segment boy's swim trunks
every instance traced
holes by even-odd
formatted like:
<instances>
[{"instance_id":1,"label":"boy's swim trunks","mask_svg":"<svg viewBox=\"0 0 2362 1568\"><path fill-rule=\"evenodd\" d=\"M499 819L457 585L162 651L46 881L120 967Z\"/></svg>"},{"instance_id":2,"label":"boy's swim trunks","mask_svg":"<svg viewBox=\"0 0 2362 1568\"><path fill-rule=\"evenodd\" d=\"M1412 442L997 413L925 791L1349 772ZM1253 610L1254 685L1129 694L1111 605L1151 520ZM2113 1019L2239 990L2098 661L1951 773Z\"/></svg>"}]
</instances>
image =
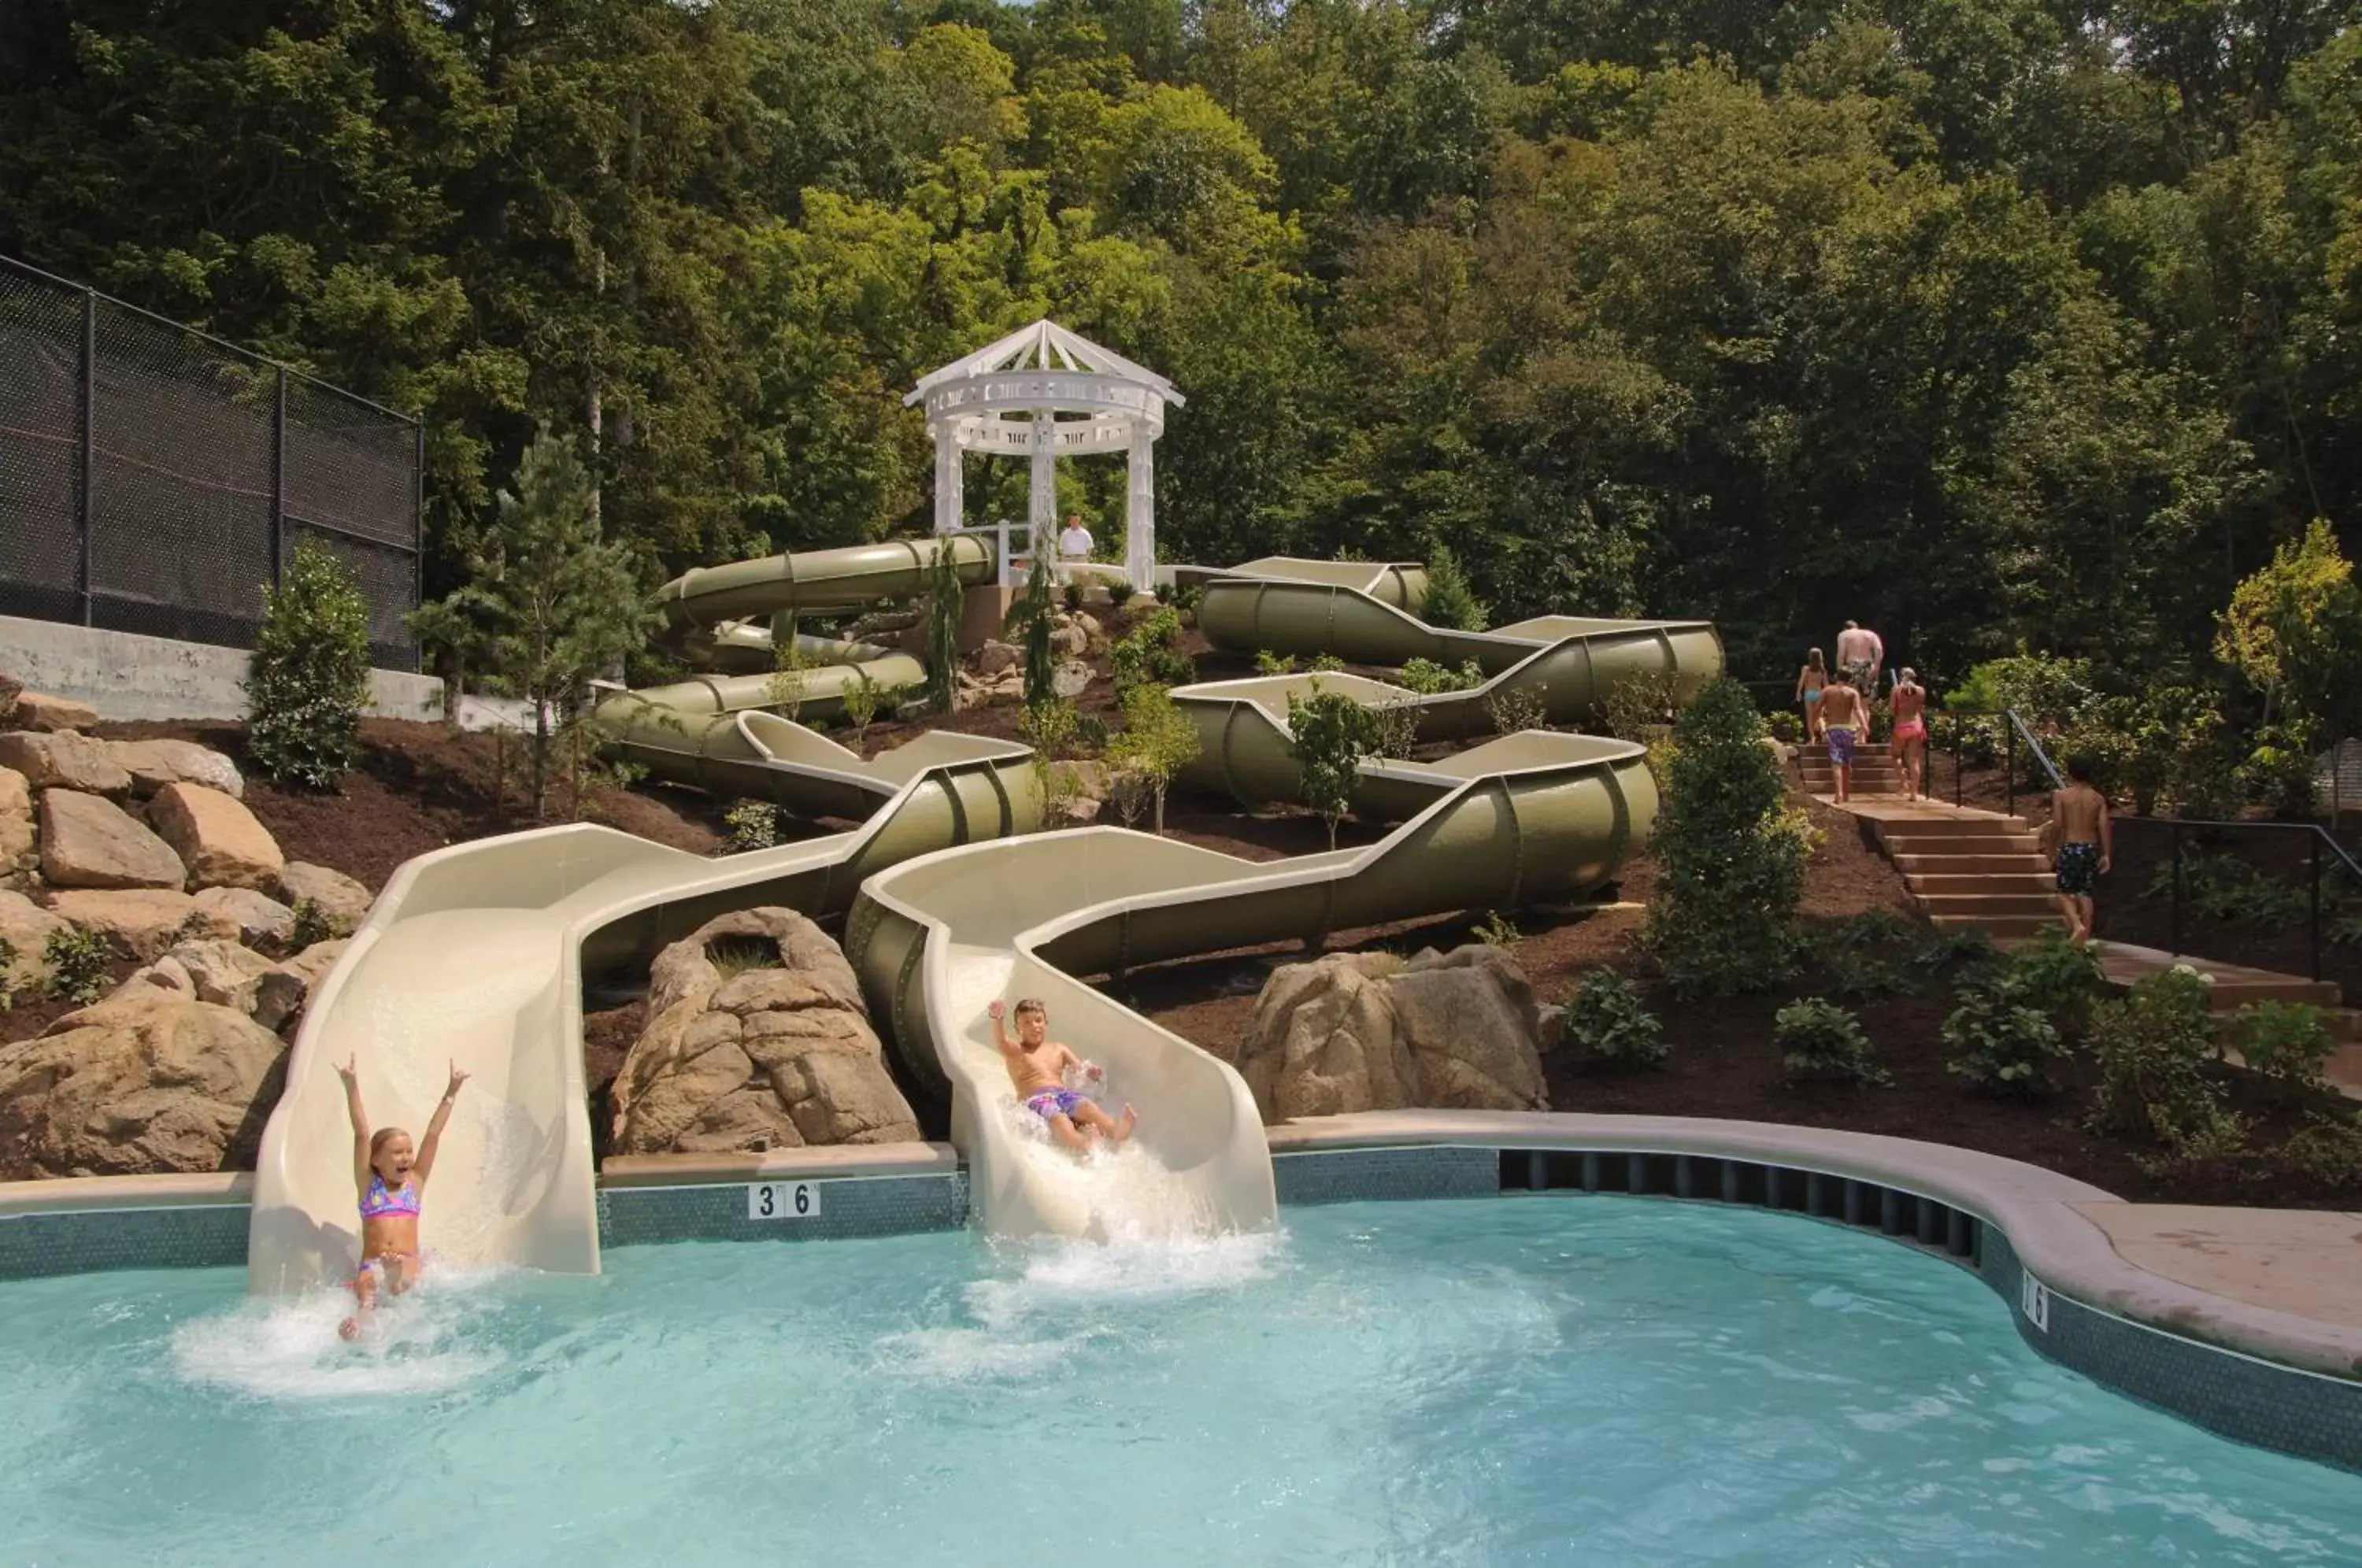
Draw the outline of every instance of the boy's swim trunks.
<instances>
[{"instance_id":1,"label":"boy's swim trunks","mask_svg":"<svg viewBox=\"0 0 2362 1568\"><path fill-rule=\"evenodd\" d=\"M1045 1121L1060 1115L1069 1115L1083 1103L1083 1097L1069 1089L1059 1088L1038 1091L1025 1099L1026 1107Z\"/></svg>"}]
</instances>

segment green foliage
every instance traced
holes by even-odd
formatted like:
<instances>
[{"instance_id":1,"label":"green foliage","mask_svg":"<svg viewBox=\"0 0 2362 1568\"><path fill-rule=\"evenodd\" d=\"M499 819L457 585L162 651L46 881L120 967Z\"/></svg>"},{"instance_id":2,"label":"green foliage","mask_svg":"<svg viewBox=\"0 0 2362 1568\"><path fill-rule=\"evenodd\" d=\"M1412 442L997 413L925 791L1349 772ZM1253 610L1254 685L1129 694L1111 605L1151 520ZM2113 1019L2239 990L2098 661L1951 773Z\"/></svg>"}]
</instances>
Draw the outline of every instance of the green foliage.
<instances>
[{"instance_id":1,"label":"green foliage","mask_svg":"<svg viewBox=\"0 0 2362 1568\"><path fill-rule=\"evenodd\" d=\"M2066 730L2097 695L2092 685L2092 669L2089 659L2058 657L2039 654L2020 654L1979 664L1971 668L1945 698L1948 710L1978 714L1996 714L2014 710L2036 733Z\"/></svg>"},{"instance_id":2,"label":"green foliage","mask_svg":"<svg viewBox=\"0 0 2362 1568\"><path fill-rule=\"evenodd\" d=\"M2362 1116L2350 1110L2334 1115L2314 1112L2273 1152L2273 1162L2284 1172L2336 1190L2362 1187Z\"/></svg>"},{"instance_id":3,"label":"green foliage","mask_svg":"<svg viewBox=\"0 0 2362 1568\"><path fill-rule=\"evenodd\" d=\"M778 842L778 808L770 802L743 799L724 812L723 823L726 830L725 849L729 854L772 848Z\"/></svg>"},{"instance_id":4,"label":"green foliage","mask_svg":"<svg viewBox=\"0 0 2362 1568\"><path fill-rule=\"evenodd\" d=\"M106 937L94 930L71 925L54 930L45 943L42 959L51 971L49 987L50 996L83 1006L96 1001L107 988L113 950Z\"/></svg>"},{"instance_id":5,"label":"green foliage","mask_svg":"<svg viewBox=\"0 0 2362 1568\"><path fill-rule=\"evenodd\" d=\"M437 605L425 624L466 649L476 664L528 702L535 714L531 799L536 819L544 814L554 731L566 730L568 756L579 755L573 730L590 680L616 670L644 642L658 617L644 600L631 569L629 546L604 536L593 476L573 441L544 428L526 449L517 469L515 489L497 495L494 519L466 552L467 582ZM792 636L783 655L793 664Z\"/></svg>"},{"instance_id":6,"label":"green foliage","mask_svg":"<svg viewBox=\"0 0 2362 1568\"><path fill-rule=\"evenodd\" d=\"M1194 613L1202 599L1203 590L1202 584L1193 581L1187 584L1175 583L1164 585L1157 590L1156 597L1159 603L1178 613Z\"/></svg>"},{"instance_id":7,"label":"green foliage","mask_svg":"<svg viewBox=\"0 0 2362 1568\"><path fill-rule=\"evenodd\" d=\"M299 899L292 907L289 947L298 953L321 942L335 940L351 933L315 900Z\"/></svg>"},{"instance_id":8,"label":"green foliage","mask_svg":"<svg viewBox=\"0 0 2362 1568\"><path fill-rule=\"evenodd\" d=\"M1973 967L1996 963L2002 956L1988 930L1971 926L1934 931L1921 944L1914 961L1925 968L1938 969L1956 964Z\"/></svg>"},{"instance_id":9,"label":"green foliage","mask_svg":"<svg viewBox=\"0 0 2362 1568\"><path fill-rule=\"evenodd\" d=\"M2323 1009L2307 1004L2268 1000L2238 1008L2220 1023L2222 1041L2236 1051L2247 1067L2285 1091L2322 1093L2330 1090L2323 1068L2336 1048Z\"/></svg>"},{"instance_id":10,"label":"green foliage","mask_svg":"<svg viewBox=\"0 0 2362 1568\"><path fill-rule=\"evenodd\" d=\"M1304 804L1322 818L1333 851L1338 823L1351 808L1362 757L1374 755L1376 743L1375 725L1370 711L1345 695L1315 690L1308 697L1292 692L1288 700L1290 752L1299 769L1299 796Z\"/></svg>"},{"instance_id":11,"label":"green foliage","mask_svg":"<svg viewBox=\"0 0 2362 1568\"><path fill-rule=\"evenodd\" d=\"M1345 661L1338 655L1324 653L1313 657L1306 668L1311 673L1326 673L1341 672L1346 668Z\"/></svg>"},{"instance_id":12,"label":"green foliage","mask_svg":"<svg viewBox=\"0 0 2362 1568\"><path fill-rule=\"evenodd\" d=\"M1897 964L1857 950L1838 948L1823 959L1822 968L1828 990L1840 999L1858 1000L1904 994L1914 988L1911 979Z\"/></svg>"},{"instance_id":13,"label":"green foliage","mask_svg":"<svg viewBox=\"0 0 2362 1568\"><path fill-rule=\"evenodd\" d=\"M1254 654L1253 663L1258 675L1265 677L1283 677L1296 672L1297 661L1293 657L1278 654L1270 650L1259 649Z\"/></svg>"},{"instance_id":14,"label":"green foliage","mask_svg":"<svg viewBox=\"0 0 2362 1568\"><path fill-rule=\"evenodd\" d=\"M890 713L905 697L905 688L899 683L879 683L864 672L844 686L840 701L840 712L854 728L854 746L857 751L863 745L866 730L881 711Z\"/></svg>"},{"instance_id":15,"label":"green foliage","mask_svg":"<svg viewBox=\"0 0 2362 1568\"><path fill-rule=\"evenodd\" d=\"M352 573L324 545L300 537L280 589L264 588L265 614L258 635L246 685L250 711L246 732L247 754L266 778L280 785L323 791L335 790L359 756L359 719L369 700L370 644L366 602Z\"/></svg>"},{"instance_id":16,"label":"green foliage","mask_svg":"<svg viewBox=\"0 0 2362 1568\"><path fill-rule=\"evenodd\" d=\"M1427 592L1421 613L1429 624L1451 629L1482 631L1489 624L1490 608L1478 598L1459 561L1449 548L1439 544L1429 555Z\"/></svg>"},{"instance_id":17,"label":"green foliage","mask_svg":"<svg viewBox=\"0 0 2362 1568\"><path fill-rule=\"evenodd\" d=\"M1678 722L1652 847L1661 871L1644 939L1679 995L1725 995L1770 988L1794 973L1801 943L1796 922L1809 845L1809 825L1790 801L1777 763L1761 742L1761 723L1744 688L1726 679L1710 684Z\"/></svg>"},{"instance_id":18,"label":"green foliage","mask_svg":"<svg viewBox=\"0 0 2362 1568\"><path fill-rule=\"evenodd\" d=\"M1548 727L1547 686L1541 684L1496 686L1485 699L1486 712L1496 733L1503 735Z\"/></svg>"},{"instance_id":19,"label":"green foliage","mask_svg":"<svg viewBox=\"0 0 2362 1568\"><path fill-rule=\"evenodd\" d=\"M1773 1043L1781 1050L1784 1081L1791 1084L1834 1081L1877 1087L1891 1083L1891 1076L1878 1066L1872 1045L1853 1013L1822 998L1805 998L1781 1008L1774 1015Z\"/></svg>"},{"instance_id":20,"label":"green foliage","mask_svg":"<svg viewBox=\"0 0 2362 1568\"><path fill-rule=\"evenodd\" d=\"M1054 697L1048 701L1025 706L1018 720L1018 731L1032 749L1032 763L1046 823L1057 823L1080 788L1070 770L1053 766L1065 758L1079 728L1078 714L1072 701Z\"/></svg>"},{"instance_id":21,"label":"green foliage","mask_svg":"<svg viewBox=\"0 0 2362 1568\"><path fill-rule=\"evenodd\" d=\"M2070 1052L2051 1017L2030 1002L2006 974L1987 973L1971 978L1956 992L1955 1008L1942 1026L1942 1040L1954 1055L1948 1067L1981 1092L2002 1096L2042 1098L2056 1094L2058 1087L2050 1075L2052 1065Z\"/></svg>"},{"instance_id":22,"label":"green foliage","mask_svg":"<svg viewBox=\"0 0 2362 1568\"><path fill-rule=\"evenodd\" d=\"M1507 951L1514 949L1523 939L1522 933L1514 922L1503 911L1487 911L1485 917L1473 926L1473 933L1483 944Z\"/></svg>"},{"instance_id":23,"label":"green foliage","mask_svg":"<svg viewBox=\"0 0 2362 1568\"><path fill-rule=\"evenodd\" d=\"M2181 866L2181 897L2185 910L2206 921L2251 923L2268 929L2289 929L2307 920L2310 907L2307 893L2264 873L2235 854L2185 854ZM2173 896L2173 867L2169 859L2158 865L2142 894L2147 899L2169 900Z\"/></svg>"},{"instance_id":24,"label":"green foliage","mask_svg":"<svg viewBox=\"0 0 2362 1568\"><path fill-rule=\"evenodd\" d=\"M1629 675L1610 686L1602 703L1602 714L1609 734L1619 739L1642 741L1674 720L1678 707L1678 681L1670 674L1655 675Z\"/></svg>"},{"instance_id":25,"label":"green foliage","mask_svg":"<svg viewBox=\"0 0 2362 1568\"><path fill-rule=\"evenodd\" d=\"M1795 712L1783 709L1771 713L1766 720L1769 732L1776 739L1785 744L1794 745L1801 744L1804 738L1804 727L1802 719Z\"/></svg>"},{"instance_id":26,"label":"green foliage","mask_svg":"<svg viewBox=\"0 0 2362 1568\"><path fill-rule=\"evenodd\" d=\"M1171 781L1198 756L1203 743L1194 722L1174 703L1167 689L1153 684L1134 686L1123 700L1125 728L1108 742L1107 761L1120 773L1142 781L1154 807L1153 831L1163 834L1165 795Z\"/></svg>"},{"instance_id":27,"label":"green foliage","mask_svg":"<svg viewBox=\"0 0 2362 1568\"><path fill-rule=\"evenodd\" d=\"M2221 1092L2203 1069L2213 1055L2207 986L2189 966L2178 965L2137 983L2124 999L2098 1003L2092 1010L2089 1032L2091 1048L2101 1076L2085 1121L2092 1131L2159 1144L2176 1153L2211 1148L2222 1133Z\"/></svg>"},{"instance_id":28,"label":"green foliage","mask_svg":"<svg viewBox=\"0 0 2362 1568\"><path fill-rule=\"evenodd\" d=\"M1064 586L1061 596L1065 608L1070 613L1080 612L1084 604L1086 590L1082 581L1076 580L1067 581ZM1035 566L1046 573L1047 569L1047 558L1036 558Z\"/></svg>"},{"instance_id":29,"label":"green foliage","mask_svg":"<svg viewBox=\"0 0 2362 1568\"><path fill-rule=\"evenodd\" d=\"M923 620L927 649L927 697L929 708L937 714L949 714L953 710L959 658L958 634L963 616L966 589L960 578L955 555L946 540L939 544L928 570Z\"/></svg>"},{"instance_id":30,"label":"green foliage","mask_svg":"<svg viewBox=\"0 0 2362 1568\"><path fill-rule=\"evenodd\" d=\"M2076 946L2059 927L2048 927L2011 951L1996 982L2011 1002L2033 1009L2066 1039L2079 1038L2087 1025L2092 1006L2105 991L2105 977L2097 954L2090 945Z\"/></svg>"},{"instance_id":31,"label":"green foliage","mask_svg":"<svg viewBox=\"0 0 2362 1568\"><path fill-rule=\"evenodd\" d=\"M2276 694L2301 717L2334 723L2343 734L2356 728L2357 697L2352 689L2362 682L2362 591L2352 582L2352 566L2342 554L2334 530L2325 519L2314 518L2299 540L2281 542L2269 563L2240 581L2220 620L2215 643L2216 656L2266 694L2266 714Z\"/></svg>"},{"instance_id":32,"label":"green foliage","mask_svg":"<svg viewBox=\"0 0 2362 1568\"><path fill-rule=\"evenodd\" d=\"M1395 683L1417 694L1430 695L1473 689L1483 684L1485 677L1481 668L1473 660L1466 661L1457 669L1424 658L1413 657L1401 667Z\"/></svg>"},{"instance_id":33,"label":"green foliage","mask_svg":"<svg viewBox=\"0 0 2362 1568\"><path fill-rule=\"evenodd\" d=\"M1565 1039L1592 1059L1617 1066L1661 1066L1670 1058L1671 1047L1663 1041L1661 1021L1649 1010L1633 984L1612 969L1601 968L1588 972L1567 1004L1562 1022Z\"/></svg>"},{"instance_id":34,"label":"green foliage","mask_svg":"<svg viewBox=\"0 0 2362 1568\"><path fill-rule=\"evenodd\" d=\"M1110 668L1116 696L1120 704L1138 685L1150 684L1165 687L1186 684L1196 679L1194 666L1175 646L1182 630L1177 612L1170 607L1161 607L1137 621L1130 632L1112 646Z\"/></svg>"},{"instance_id":35,"label":"green foliage","mask_svg":"<svg viewBox=\"0 0 2362 1568\"><path fill-rule=\"evenodd\" d=\"M1105 587L1111 609L1120 610L1135 596L1136 589L1127 579L1118 578L1109 580Z\"/></svg>"},{"instance_id":36,"label":"green foliage","mask_svg":"<svg viewBox=\"0 0 2362 1568\"><path fill-rule=\"evenodd\" d=\"M1026 582L1008 618L1008 628L1020 635L1022 657L1024 702L1028 709L1055 700L1054 679L1057 660L1053 644L1055 586L1047 553L1036 552L1030 566ZM1070 582L1066 587L1073 602L1069 608L1079 608L1081 585Z\"/></svg>"}]
</instances>

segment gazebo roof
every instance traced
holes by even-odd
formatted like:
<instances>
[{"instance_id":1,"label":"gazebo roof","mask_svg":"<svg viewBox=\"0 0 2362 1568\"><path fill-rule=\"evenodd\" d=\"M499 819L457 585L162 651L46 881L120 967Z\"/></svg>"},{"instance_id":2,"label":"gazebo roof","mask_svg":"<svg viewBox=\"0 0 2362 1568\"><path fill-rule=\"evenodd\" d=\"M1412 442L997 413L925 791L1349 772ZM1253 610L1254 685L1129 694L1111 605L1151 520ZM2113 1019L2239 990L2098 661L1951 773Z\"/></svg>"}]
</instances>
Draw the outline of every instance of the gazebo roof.
<instances>
[{"instance_id":1,"label":"gazebo roof","mask_svg":"<svg viewBox=\"0 0 2362 1568\"><path fill-rule=\"evenodd\" d=\"M1110 382L1129 382L1180 407L1187 403L1168 380L1043 317L969 355L922 377L904 401L906 406L917 404L933 391L950 382L1027 371L1087 375L1105 378Z\"/></svg>"}]
</instances>

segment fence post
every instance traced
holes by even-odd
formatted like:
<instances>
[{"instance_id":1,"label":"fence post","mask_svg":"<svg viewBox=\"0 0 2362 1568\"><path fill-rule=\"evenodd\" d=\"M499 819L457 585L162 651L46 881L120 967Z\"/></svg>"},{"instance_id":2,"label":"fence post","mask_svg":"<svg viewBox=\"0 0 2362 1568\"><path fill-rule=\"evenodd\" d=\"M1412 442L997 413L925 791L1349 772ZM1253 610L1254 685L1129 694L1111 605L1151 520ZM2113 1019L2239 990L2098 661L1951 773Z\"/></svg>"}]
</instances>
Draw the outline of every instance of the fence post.
<instances>
[{"instance_id":1,"label":"fence post","mask_svg":"<svg viewBox=\"0 0 2362 1568\"><path fill-rule=\"evenodd\" d=\"M2005 712L1999 720L2004 734L2004 758L2006 814L2014 817L2015 778L2014 752L2015 726Z\"/></svg>"},{"instance_id":2,"label":"fence post","mask_svg":"<svg viewBox=\"0 0 2362 1568\"><path fill-rule=\"evenodd\" d=\"M2311 866L2310 910L2312 978L2317 983L2323 979L2323 951L2321 920L2321 878L2322 864L2320 830L2316 828L2310 836Z\"/></svg>"},{"instance_id":3,"label":"fence post","mask_svg":"<svg viewBox=\"0 0 2362 1568\"><path fill-rule=\"evenodd\" d=\"M2182 825L2180 819L2174 819L2170 835L2171 859L2171 878L2169 950L2171 956L2179 957L2181 950L2183 876Z\"/></svg>"},{"instance_id":4,"label":"fence post","mask_svg":"<svg viewBox=\"0 0 2362 1568\"><path fill-rule=\"evenodd\" d=\"M78 544L77 589L83 626L94 625L93 553L95 426L96 333L97 295L94 289L84 289L82 327L81 491L78 513Z\"/></svg>"},{"instance_id":5,"label":"fence post","mask_svg":"<svg viewBox=\"0 0 2362 1568\"><path fill-rule=\"evenodd\" d=\"M1955 712L1952 716L1952 734L1955 768L1955 809L1960 809L1964 802L1964 749L1963 717Z\"/></svg>"},{"instance_id":6,"label":"fence post","mask_svg":"<svg viewBox=\"0 0 2362 1568\"><path fill-rule=\"evenodd\" d=\"M423 607L424 556L424 494L425 443L423 414L414 421L414 535L413 541L414 581L413 610ZM424 644L412 631L414 672L424 673ZM454 713L458 694L455 689L450 694Z\"/></svg>"},{"instance_id":7,"label":"fence post","mask_svg":"<svg viewBox=\"0 0 2362 1568\"><path fill-rule=\"evenodd\" d=\"M276 367L272 437L272 509L270 532L271 558L271 580L274 590L283 587L286 453L287 449L287 371L283 365Z\"/></svg>"}]
</instances>

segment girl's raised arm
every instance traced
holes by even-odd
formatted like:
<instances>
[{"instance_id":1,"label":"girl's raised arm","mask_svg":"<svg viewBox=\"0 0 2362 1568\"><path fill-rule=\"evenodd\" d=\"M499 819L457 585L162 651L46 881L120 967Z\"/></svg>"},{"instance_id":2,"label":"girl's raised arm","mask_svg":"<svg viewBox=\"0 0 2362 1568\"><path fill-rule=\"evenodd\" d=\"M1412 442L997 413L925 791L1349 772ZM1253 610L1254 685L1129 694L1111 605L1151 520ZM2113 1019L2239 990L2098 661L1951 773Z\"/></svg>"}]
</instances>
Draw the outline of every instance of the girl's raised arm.
<instances>
[{"instance_id":1,"label":"girl's raised arm","mask_svg":"<svg viewBox=\"0 0 2362 1568\"><path fill-rule=\"evenodd\" d=\"M354 1170L357 1193L365 1198L371 1172L370 1158L370 1129L358 1084L357 1055L337 1068L345 1088L348 1114L354 1136Z\"/></svg>"},{"instance_id":2,"label":"girl's raised arm","mask_svg":"<svg viewBox=\"0 0 2362 1568\"><path fill-rule=\"evenodd\" d=\"M439 1139L448 1121L458 1094L470 1074L458 1068L455 1062L450 1065L447 1088L426 1129L419 1148L414 1169L414 1177L422 1189L429 1178L439 1145Z\"/></svg>"}]
</instances>

